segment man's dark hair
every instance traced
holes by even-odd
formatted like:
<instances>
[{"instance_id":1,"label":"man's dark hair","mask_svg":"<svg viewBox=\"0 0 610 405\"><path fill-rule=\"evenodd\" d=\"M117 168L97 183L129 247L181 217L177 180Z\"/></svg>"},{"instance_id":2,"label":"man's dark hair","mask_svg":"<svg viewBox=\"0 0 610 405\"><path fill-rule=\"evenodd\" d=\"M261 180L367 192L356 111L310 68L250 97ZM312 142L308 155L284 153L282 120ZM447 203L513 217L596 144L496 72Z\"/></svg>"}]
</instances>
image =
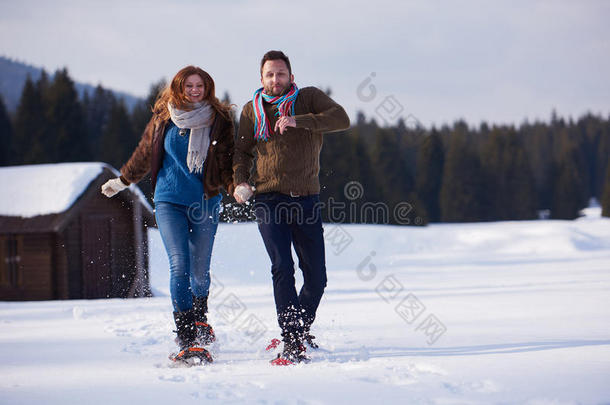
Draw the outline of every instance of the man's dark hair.
<instances>
[{"instance_id":1,"label":"man's dark hair","mask_svg":"<svg viewBox=\"0 0 610 405\"><path fill-rule=\"evenodd\" d=\"M285 63L289 71L289 75L292 75L290 62L288 57L281 51L272 50L270 51L266 52L261 61L261 68L260 66L261 76L262 76L263 67L266 62L272 60L283 60Z\"/></svg>"}]
</instances>

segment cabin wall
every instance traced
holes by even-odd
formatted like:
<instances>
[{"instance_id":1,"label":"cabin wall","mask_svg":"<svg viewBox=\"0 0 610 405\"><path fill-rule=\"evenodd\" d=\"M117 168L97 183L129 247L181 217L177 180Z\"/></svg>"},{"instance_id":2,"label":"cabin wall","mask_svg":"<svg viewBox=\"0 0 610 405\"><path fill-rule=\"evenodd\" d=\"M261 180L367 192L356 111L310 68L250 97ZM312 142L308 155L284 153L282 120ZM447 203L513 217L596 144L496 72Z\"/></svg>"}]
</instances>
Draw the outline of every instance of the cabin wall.
<instances>
[{"instance_id":1,"label":"cabin wall","mask_svg":"<svg viewBox=\"0 0 610 405\"><path fill-rule=\"evenodd\" d=\"M128 297L133 282L135 278L136 266L134 241L133 210L130 204L118 198L108 199L100 194L89 199L81 209L78 220L80 231L80 251L89 256L82 258L82 265L81 289L83 298ZM97 288L91 284L97 281ZM94 241L97 247L91 246Z\"/></svg>"},{"instance_id":2,"label":"cabin wall","mask_svg":"<svg viewBox=\"0 0 610 405\"><path fill-rule=\"evenodd\" d=\"M52 267L53 261L52 242L52 234L46 233L40 234L25 234L21 235L7 234L0 235L0 244L2 248L0 252L0 259L2 276L0 278L0 300L45 300L54 298L54 272ZM8 261L12 261L15 265L11 266Z\"/></svg>"}]
</instances>

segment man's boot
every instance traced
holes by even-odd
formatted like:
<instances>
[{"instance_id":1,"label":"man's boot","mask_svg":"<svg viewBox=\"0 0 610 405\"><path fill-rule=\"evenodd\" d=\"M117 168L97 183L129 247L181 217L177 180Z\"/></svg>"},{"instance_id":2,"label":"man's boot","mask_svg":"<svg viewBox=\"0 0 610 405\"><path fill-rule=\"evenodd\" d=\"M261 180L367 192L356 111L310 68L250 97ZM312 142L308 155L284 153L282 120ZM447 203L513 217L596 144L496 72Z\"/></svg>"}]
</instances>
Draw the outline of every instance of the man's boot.
<instances>
[{"instance_id":1,"label":"man's boot","mask_svg":"<svg viewBox=\"0 0 610 405\"><path fill-rule=\"evenodd\" d=\"M306 349L299 337L300 333L294 332L282 332L284 344L282 353L278 354L277 358L271 361L271 365L293 365L302 362L308 363L310 360L305 353Z\"/></svg>"},{"instance_id":2,"label":"man's boot","mask_svg":"<svg viewBox=\"0 0 610 405\"><path fill-rule=\"evenodd\" d=\"M303 338L303 342L310 346L313 349L317 349L319 348L318 343L314 342L315 336L311 335L310 333L310 329L311 325L305 325L304 329Z\"/></svg>"}]
</instances>

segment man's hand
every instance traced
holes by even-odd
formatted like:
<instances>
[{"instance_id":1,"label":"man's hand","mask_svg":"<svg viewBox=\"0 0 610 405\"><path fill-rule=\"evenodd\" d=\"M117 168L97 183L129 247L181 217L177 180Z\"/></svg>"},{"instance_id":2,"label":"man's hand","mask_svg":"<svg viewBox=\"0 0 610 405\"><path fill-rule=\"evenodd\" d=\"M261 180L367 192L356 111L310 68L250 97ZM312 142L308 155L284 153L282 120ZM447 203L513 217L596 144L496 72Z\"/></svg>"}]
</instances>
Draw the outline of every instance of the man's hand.
<instances>
[{"instance_id":1,"label":"man's hand","mask_svg":"<svg viewBox=\"0 0 610 405\"><path fill-rule=\"evenodd\" d=\"M277 120L274 128L274 132L278 132L278 128L281 135L282 134L283 134L287 127L296 127L296 121L294 117L290 116L282 116Z\"/></svg>"},{"instance_id":2,"label":"man's hand","mask_svg":"<svg viewBox=\"0 0 610 405\"><path fill-rule=\"evenodd\" d=\"M120 178L115 178L109 180L101 186L101 193L108 197L111 197L129 186L123 183Z\"/></svg>"},{"instance_id":3,"label":"man's hand","mask_svg":"<svg viewBox=\"0 0 610 405\"><path fill-rule=\"evenodd\" d=\"M235 187L235 191L234 191L233 195L236 201L240 204L242 204L246 202L253 194L253 190L251 186L247 183L241 183Z\"/></svg>"}]
</instances>

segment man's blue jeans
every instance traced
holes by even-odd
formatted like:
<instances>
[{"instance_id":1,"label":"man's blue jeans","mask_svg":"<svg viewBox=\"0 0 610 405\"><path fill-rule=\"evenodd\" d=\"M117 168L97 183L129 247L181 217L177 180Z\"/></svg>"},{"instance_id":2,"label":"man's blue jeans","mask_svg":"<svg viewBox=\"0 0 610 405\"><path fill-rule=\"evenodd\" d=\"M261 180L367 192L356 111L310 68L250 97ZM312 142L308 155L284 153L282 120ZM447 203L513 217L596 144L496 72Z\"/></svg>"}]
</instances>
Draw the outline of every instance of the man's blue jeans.
<instances>
[{"instance_id":1,"label":"man's blue jeans","mask_svg":"<svg viewBox=\"0 0 610 405\"><path fill-rule=\"evenodd\" d=\"M170 288L172 303L175 311L187 311L193 307L193 295L200 297L207 297L209 293L210 279L210 266L212 250L219 219L219 198L213 198L188 207L167 202L157 202L155 209L155 217L169 259L170 269Z\"/></svg>"},{"instance_id":2,"label":"man's blue jeans","mask_svg":"<svg viewBox=\"0 0 610 405\"><path fill-rule=\"evenodd\" d=\"M300 334L304 328L308 329L313 322L327 282L325 262L325 252L319 195L295 197L278 193L264 193L256 196L254 208L259 230L272 264L271 269L278 322L283 334L292 333ZM295 287L294 266L291 249L293 245L303 274L304 283L298 295Z\"/></svg>"}]
</instances>

